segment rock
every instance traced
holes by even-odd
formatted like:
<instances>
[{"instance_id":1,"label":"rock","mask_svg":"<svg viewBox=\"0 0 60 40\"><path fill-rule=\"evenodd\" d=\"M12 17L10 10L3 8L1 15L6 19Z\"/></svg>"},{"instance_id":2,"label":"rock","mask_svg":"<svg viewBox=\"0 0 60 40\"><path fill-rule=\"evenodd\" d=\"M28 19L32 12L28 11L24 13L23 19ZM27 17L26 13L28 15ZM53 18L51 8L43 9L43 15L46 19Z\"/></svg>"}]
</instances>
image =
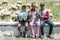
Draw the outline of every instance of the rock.
<instances>
[{"instance_id":1,"label":"rock","mask_svg":"<svg viewBox=\"0 0 60 40\"><path fill-rule=\"evenodd\" d=\"M4 36L2 31L0 31L0 36Z\"/></svg>"},{"instance_id":2,"label":"rock","mask_svg":"<svg viewBox=\"0 0 60 40\"><path fill-rule=\"evenodd\" d=\"M9 11L5 12L2 14L5 15L10 16L11 14L11 12Z\"/></svg>"},{"instance_id":3,"label":"rock","mask_svg":"<svg viewBox=\"0 0 60 40\"><path fill-rule=\"evenodd\" d=\"M0 11L1 10L4 8L0 7Z\"/></svg>"},{"instance_id":4,"label":"rock","mask_svg":"<svg viewBox=\"0 0 60 40\"><path fill-rule=\"evenodd\" d=\"M59 39L59 35L55 33L54 35L54 39L58 39L57 40Z\"/></svg>"},{"instance_id":5,"label":"rock","mask_svg":"<svg viewBox=\"0 0 60 40\"><path fill-rule=\"evenodd\" d=\"M20 10L22 5L16 4L15 4L17 8L17 10Z\"/></svg>"},{"instance_id":6,"label":"rock","mask_svg":"<svg viewBox=\"0 0 60 40\"><path fill-rule=\"evenodd\" d=\"M4 9L3 9L0 11L1 15L11 15L11 12L6 8Z\"/></svg>"},{"instance_id":7,"label":"rock","mask_svg":"<svg viewBox=\"0 0 60 40\"><path fill-rule=\"evenodd\" d=\"M0 7L2 4L2 2L0 2Z\"/></svg>"},{"instance_id":8,"label":"rock","mask_svg":"<svg viewBox=\"0 0 60 40\"><path fill-rule=\"evenodd\" d=\"M2 4L7 4L8 2L8 0L3 0Z\"/></svg>"},{"instance_id":9,"label":"rock","mask_svg":"<svg viewBox=\"0 0 60 40\"><path fill-rule=\"evenodd\" d=\"M3 20L3 22L13 22L12 18L8 17L5 17Z\"/></svg>"},{"instance_id":10,"label":"rock","mask_svg":"<svg viewBox=\"0 0 60 40\"><path fill-rule=\"evenodd\" d=\"M17 7L20 7L22 5L16 4Z\"/></svg>"},{"instance_id":11,"label":"rock","mask_svg":"<svg viewBox=\"0 0 60 40\"><path fill-rule=\"evenodd\" d=\"M31 6L31 4L26 4L26 6L30 8Z\"/></svg>"},{"instance_id":12,"label":"rock","mask_svg":"<svg viewBox=\"0 0 60 40\"><path fill-rule=\"evenodd\" d=\"M12 14L12 19L14 22L17 17L17 15L16 14Z\"/></svg>"},{"instance_id":13,"label":"rock","mask_svg":"<svg viewBox=\"0 0 60 40\"><path fill-rule=\"evenodd\" d=\"M12 4L11 7L12 10L17 10L17 8L15 4Z\"/></svg>"},{"instance_id":14,"label":"rock","mask_svg":"<svg viewBox=\"0 0 60 40\"><path fill-rule=\"evenodd\" d=\"M0 16L3 21L6 22L13 22L12 19L11 15L13 14L7 9L3 9L3 11L2 9L0 13L2 13L0 15L2 16Z\"/></svg>"},{"instance_id":15,"label":"rock","mask_svg":"<svg viewBox=\"0 0 60 40\"><path fill-rule=\"evenodd\" d=\"M0 11L0 15L3 16L4 11L8 10L7 9L3 9Z\"/></svg>"},{"instance_id":16,"label":"rock","mask_svg":"<svg viewBox=\"0 0 60 40\"><path fill-rule=\"evenodd\" d=\"M16 14L12 14L12 18L16 18L18 16Z\"/></svg>"},{"instance_id":17,"label":"rock","mask_svg":"<svg viewBox=\"0 0 60 40\"><path fill-rule=\"evenodd\" d=\"M8 37L13 36L13 31L4 31L3 34L5 36L10 36Z\"/></svg>"},{"instance_id":18,"label":"rock","mask_svg":"<svg viewBox=\"0 0 60 40\"><path fill-rule=\"evenodd\" d=\"M18 10L13 13L17 15L19 15L17 14L21 11Z\"/></svg>"},{"instance_id":19,"label":"rock","mask_svg":"<svg viewBox=\"0 0 60 40\"><path fill-rule=\"evenodd\" d=\"M21 4L22 6L22 1L18 1L17 4Z\"/></svg>"}]
</instances>

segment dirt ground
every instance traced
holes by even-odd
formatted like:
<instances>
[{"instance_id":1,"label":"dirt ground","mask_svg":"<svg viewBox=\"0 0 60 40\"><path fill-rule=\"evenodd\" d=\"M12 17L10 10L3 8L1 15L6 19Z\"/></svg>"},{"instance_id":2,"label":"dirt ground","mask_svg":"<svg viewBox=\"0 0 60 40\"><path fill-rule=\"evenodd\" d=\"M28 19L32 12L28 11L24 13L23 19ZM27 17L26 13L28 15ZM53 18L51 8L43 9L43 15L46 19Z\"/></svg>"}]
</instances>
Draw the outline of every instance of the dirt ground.
<instances>
[{"instance_id":1,"label":"dirt ground","mask_svg":"<svg viewBox=\"0 0 60 40\"><path fill-rule=\"evenodd\" d=\"M12 37L0 37L0 40L60 40L60 39L52 39L45 37L44 39L38 38L39 39L34 38L36 39L28 38L24 38L18 37L20 38Z\"/></svg>"}]
</instances>

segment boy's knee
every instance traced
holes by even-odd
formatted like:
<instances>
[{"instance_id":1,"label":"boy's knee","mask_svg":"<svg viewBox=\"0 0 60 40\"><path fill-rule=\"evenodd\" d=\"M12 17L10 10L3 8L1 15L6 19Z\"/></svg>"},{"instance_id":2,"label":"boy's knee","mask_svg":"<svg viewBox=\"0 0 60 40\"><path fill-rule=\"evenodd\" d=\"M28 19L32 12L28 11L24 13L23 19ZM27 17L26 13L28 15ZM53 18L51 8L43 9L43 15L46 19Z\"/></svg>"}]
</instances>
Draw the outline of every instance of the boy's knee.
<instances>
[{"instance_id":1,"label":"boy's knee","mask_svg":"<svg viewBox=\"0 0 60 40\"><path fill-rule=\"evenodd\" d=\"M31 26L33 26L33 23L31 22L28 24Z\"/></svg>"},{"instance_id":2,"label":"boy's knee","mask_svg":"<svg viewBox=\"0 0 60 40\"><path fill-rule=\"evenodd\" d=\"M37 21L36 24L39 25L40 25L40 21Z\"/></svg>"},{"instance_id":3,"label":"boy's knee","mask_svg":"<svg viewBox=\"0 0 60 40\"><path fill-rule=\"evenodd\" d=\"M18 23L18 27L22 26L20 25L22 24Z\"/></svg>"},{"instance_id":4,"label":"boy's knee","mask_svg":"<svg viewBox=\"0 0 60 40\"><path fill-rule=\"evenodd\" d=\"M50 25L52 27L55 25L51 22Z\"/></svg>"},{"instance_id":5,"label":"boy's knee","mask_svg":"<svg viewBox=\"0 0 60 40\"><path fill-rule=\"evenodd\" d=\"M42 23L39 24L42 26L44 26L44 24Z\"/></svg>"}]
</instances>

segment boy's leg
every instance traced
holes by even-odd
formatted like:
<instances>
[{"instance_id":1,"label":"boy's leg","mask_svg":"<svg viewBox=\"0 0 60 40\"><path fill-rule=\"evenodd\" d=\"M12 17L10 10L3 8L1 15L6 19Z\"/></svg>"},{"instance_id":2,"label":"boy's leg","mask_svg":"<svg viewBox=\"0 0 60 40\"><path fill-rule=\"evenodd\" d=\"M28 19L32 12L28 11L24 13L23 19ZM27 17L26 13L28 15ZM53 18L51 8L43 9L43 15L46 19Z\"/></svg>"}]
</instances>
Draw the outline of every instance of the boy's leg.
<instances>
[{"instance_id":1,"label":"boy's leg","mask_svg":"<svg viewBox=\"0 0 60 40\"><path fill-rule=\"evenodd\" d=\"M44 36L44 29L45 21L44 20L40 20L40 24L41 30L41 35Z\"/></svg>"},{"instance_id":2,"label":"boy's leg","mask_svg":"<svg viewBox=\"0 0 60 40\"><path fill-rule=\"evenodd\" d=\"M49 34L48 36L51 38L50 36L52 33L54 24L49 20L48 19L46 23L50 25Z\"/></svg>"},{"instance_id":3,"label":"boy's leg","mask_svg":"<svg viewBox=\"0 0 60 40\"><path fill-rule=\"evenodd\" d=\"M28 22L25 22L25 32L24 30L25 34L25 37L27 37L28 27Z\"/></svg>"},{"instance_id":4,"label":"boy's leg","mask_svg":"<svg viewBox=\"0 0 60 40\"><path fill-rule=\"evenodd\" d=\"M33 37L35 37L34 28L33 29L34 20L31 20L33 21L29 23L30 28L32 36Z\"/></svg>"},{"instance_id":5,"label":"boy's leg","mask_svg":"<svg viewBox=\"0 0 60 40\"><path fill-rule=\"evenodd\" d=\"M36 21L37 26L36 27L36 36L39 36L40 30L40 21Z\"/></svg>"},{"instance_id":6,"label":"boy's leg","mask_svg":"<svg viewBox=\"0 0 60 40\"><path fill-rule=\"evenodd\" d=\"M54 24L49 20L48 19L46 23L50 25L49 34L50 36L52 33Z\"/></svg>"},{"instance_id":7,"label":"boy's leg","mask_svg":"<svg viewBox=\"0 0 60 40\"><path fill-rule=\"evenodd\" d=\"M15 37L20 37L21 35L20 36L21 32L20 30L21 24L19 22L18 25L17 24L18 28L19 35Z\"/></svg>"},{"instance_id":8,"label":"boy's leg","mask_svg":"<svg viewBox=\"0 0 60 40\"><path fill-rule=\"evenodd\" d=\"M25 22L21 22L22 28L21 26L22 36L25 37Z\"/></svg>"},{"instance_id":9,"label":"boy's leg","mask_svg":"<svg viewBox=\"0 0 60 40\"><path fill-rule=\"evenodd\" d=\"M44 30L45 20L40 20L40 25L41 35L41 39L45 38L44 37Z\"/></svg>"},{"instance_id":10,"label":"boy's leg","mask_svg":"<svg viewBox=\"0 0 60 40\"><path fill-rule=\"evenodd\" d=\"M18 23L18 28L19 34L21 32L20 29L21 25L22 24Z\"/></svg>"},{"instance_id":11,"label":"boy's leg","mask_svg":"<svg viewBox=\"0 0 60 40\"><path fill-rule=\"evenodd\" d=\"M20 36L24 36L24 32L22 31L24 31L24 27L22 26L25 26L25 22L19 22L18 25L18 29Z\"/></svg>"}]
</instances>

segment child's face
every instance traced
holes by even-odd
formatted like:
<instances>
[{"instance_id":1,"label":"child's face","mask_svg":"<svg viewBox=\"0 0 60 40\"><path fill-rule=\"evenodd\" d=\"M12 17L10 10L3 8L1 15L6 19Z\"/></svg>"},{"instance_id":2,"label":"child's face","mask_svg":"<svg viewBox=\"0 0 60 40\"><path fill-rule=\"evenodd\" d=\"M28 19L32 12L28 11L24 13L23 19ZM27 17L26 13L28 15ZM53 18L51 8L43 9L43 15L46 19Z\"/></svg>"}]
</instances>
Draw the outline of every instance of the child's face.
<instances>
[{"instance_id":1,"label":"child's face","mask_svg":"<svg viewBox=\"0 0 60 40\"><path fill-rule=\"evenodd\" d=\"M22 7L22 10L25 11L27 9L24 7Z\"/></svg>"},{"instance_id":2,"label":"child's face","mask_svg":"<svg viewBox=\"0 0 60 40\"><path fill-rule=\"evenodd\" d=\"M34 3L30 6L32 6L32 8L36 8L36 3Z\"/></svg>"},{"instance_id":3,"label":"child's face","mask_svg":"<svg viewBox=\"0 0 60 40\"><path fill-rule=\"evenodd\" d=\"M45 9L44 6L40 6L43 11Z\"/></svg>"}]
</instances>

